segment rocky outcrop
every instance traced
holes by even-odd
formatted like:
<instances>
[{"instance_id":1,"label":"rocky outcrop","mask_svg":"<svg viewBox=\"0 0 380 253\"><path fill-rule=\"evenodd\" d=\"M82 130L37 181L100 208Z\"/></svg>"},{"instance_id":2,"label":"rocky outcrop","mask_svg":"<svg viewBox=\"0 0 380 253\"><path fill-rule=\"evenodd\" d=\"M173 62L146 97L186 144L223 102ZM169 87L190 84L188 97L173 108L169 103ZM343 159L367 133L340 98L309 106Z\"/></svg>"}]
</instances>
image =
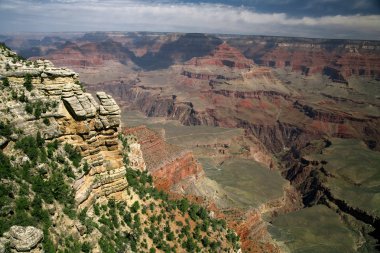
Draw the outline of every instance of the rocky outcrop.
<instances>
[{"instance_id":1,"label":"rocky outcrop","mask_svg":"<svg viewBox=\"0 0 380 253\"><path fill-rule=\"evenodd\" d=\"M97 43L92 42L80 43L66 42L60 50L50 50L46 58L52 61L58 66L70 66L76 69L81 68L90 68L103 66L110 62L122 62L126 64L130 62L132 57L133 57L133 53L125 49L122 44L115 41L109 40L104 40Z\"/></svg>"},{"instance_id":2,"label":"rocky outcrop","mask_svg":"<svg viewBox=\"0 0 380 253\"><path fill-rule=\"evenodd\" d=\"M163 248L145 233L141 235L140 231L147 231L149 225L154 234L153 226L163 229L162 224L175 229L175 217L184 220L188 216L187 211L181 214L177 208L167 210L169 204L167 196L157 191L156 187L169 190L172 185L197 173L201 168L190 152L167 146L159 147L163 143L147 129L141 133L153 143L147 152L151 173L146 174L146 167L141 146L133 135L124 136L120 131L120 109L112 97L103 92L96 92L97 101L92 95L84 92L75 76L61 76L41 77L43 73L36 75L17 75L10 71L0 69L1 74L5 73L7 80L1 83L1 96L7 98L0 106L2 114L1 129L2 140L1 159L11 164L7 156L15 154L14 163L29 168L24 170L23 177L27 177L38 170L40 174L31 176L22 186L26 189L22 196L8 195L14 200L11 207L17 207L16 215L25 215L23 223L31 223L44 228L44 232L29 227L25 228L12 227L10 235L4 234L9 240L1 239L1 250L8 252L8 240L17 251L34 252L34 248L45 234L46 238L42 248L50 252L71 250L80 248L84 251L101 252L107 249L114 251L128 251L151 247ZM219 225L217 235L212 237L223 248L231 247L230 253L239 250L239 243L230 243L229 230ZM134 243L124 242L115 249L114 241L140 233L139 239L134 237ZM17 146L22 141L30 145L37 155L33 157L29 151L15 147L14 141ZM134 210L134 223L126 222L127 210ZM166 247L170 248L178 237L173 231ZM156 213L167 213L162 221L152 221ZM18 177L9 185L17 191L21 181ZM18 217L12 212L10 221L9 225L18 224ZM23 66L32 63L27 61L21 61L17 69L22 72ZM25 207L19 208L18 199L23 201ZM163 157L158 148L167 149ZM192 220L188 227L194 228L196 222ZM11 127L15 127L17 136L13 136ZM43 195L51 189L52 195ZM155 187L149 174L153 174ZM16 96L16 91L20 91L21 97ZM106 221L112 214L111 223ZM7 175L2 179L14 178ZM98 210L99 204L104 205ZM206 234L211 237L211 231ZM78 210L80 215L75 215ZM174 230L179 233L179 229Z\"/></svg>"},{"instance_id":3,"label":"rocky outcrop","mask_svg":"<svg viewBox=\"0 0 380 253\"><path fill-rule=\"evenodd\" d=\"M141 146L142 154L146 163L147 170L150 172L155 179L155 186L161 189L168 190L175 188L176 184L184 181L190 177L194 177L198 178L205 175L201 166L190 151L184 150L182 148L166 143L163 138L157 133L143 126L132 128L126 128L123 134L136 136L137 141Z\"/></svg>"},{"instance_id":4,"label":"rocky outcrop","mask_svg":"<svg viewBox=\"0 0 380 253\"><path fill-rule=\"evenodd\" d=\"M71 115L58 120L63 135L61 138L79 148L82 154L88 163L90 168L89 172L81 177L75 182L74 187L76 190L76 201L83 206L88 204L100 197L118 193L125 189L127 185L124 175L125 175L118 138L118 128L120 125L120 109L112 98L103 92L98 92L97 96L99 100L99 106L94 100L90 94L72 94L72 96L67 95L65 99L70 98L69 102L64 103Z\"/></svg>"},{"instance_id":5,"label":"rocky outcrop","mask_svg":"<svg viewBox=\"0 0 380 253\"><path fill-rule=\"evenodd\" d=\"M211 90L206 92L210 94L222 95L226 97L232 98L249 99L261 99L262 96L269 97L273 99L277 99L277 98L281 97L287 100L290 100L290 95L288 94L277 91L258 90L254 91L248 91L228 90L219 89L217 90Z\"/></svg>"},{"instance_id":6,"label":"rocky outcrop","mask_svg":"<svg viewBox=\"0 0 380 253\"><path fill-rule=\"evenodd\" d=\"M329 76L333 82L347 83L347 78L351 76L364 76L372 78L378 78L380 74L379 53L380 48L377 42L373 41L332 40L319 39L272 37L260 36L256 37L252 36L248 38L232 38L228 40L231 45L243 51L245 56L251 59L254 59L256 63L275 68L284 68L299 72L304 75L321 74L325 74Z\"/></svg>"},{"instance_id":7,"label":"rocky outcrop","mask_svg":"<svg viewBox=\"0 0 380 253\"><path fill-rule=\"evenodd\" d=\"M19 226L12 226L9 231L3 234L3 237L0 238L0 253L4 253L8 244L11 249L11 252L24 252L41 253L44 251L38 245L43 239L43 231L37 228L30 226L25 227Z\"/></svg>"},{"instance_id":8,"label":"rocky outcrop","mask_svg":"<svg viewBox=\"0 0 380 253\"><path fill-rule=\"evenodd\" d=\"M186 63L187 65L200 66L210 66L226 67L242 69L246 69L251 67L254 65L253 61L248 59L237 49L232 47L225 42L224 43L216 47L214 51L208 56L192 58L191 60Z\"/></svg>"},{"instance_id":9,"label":"rocky outcrop","mask_svg":"<svg viewBox=\"0 0 380 253\"><path fill-rule=\"evenodd\" d=\"M125 177L125 170L122 159L121 148L118 138L120 123L120 109L112 97L103 92L97 92L98 103L92 95L83 91L79 84L78 75L67 69L56 68L47 60L37 60L32 68L28 62L21 62L13 63L12 57L16 57L11 51L8 56L2 55L2 75L8 78L14 90L20 90L25 81L24 76L29 73L33 88L31 92L26 91L24 95L30 103L40 103L44 108L41 116L25 113L22 103L17 103L10 101L1 105L8 107L10 111L6 119L17 127L23 129L29 134L35 134L38 130L47 140L56 138L64 142L71 144L79 151L88 165L88 171L75 170L76 180L73 186L75 190L75 200L80 207L86 207L101 196L118 195L128 186ZM48 120L48 124L43 123L43 119Z\"/></svg>"},{"instance_id":10,"label":"rocky outcrop","mask_svg":"<svg viewBox=\"0 0 380 253\"><path fill-rule=\"evenodd\" d=\"M203 80L209 80L210 82L210 84L212 84L216 82L214 79L218 79L220 83L220 80L230 81L233 80L238 80L242 81L243 79L241 75L226 76L219 74L207 73L201 72L197 73L197 70L183 70L181 74L181 75L185 76L189 78Z\"/></svg>"}]
</instances>

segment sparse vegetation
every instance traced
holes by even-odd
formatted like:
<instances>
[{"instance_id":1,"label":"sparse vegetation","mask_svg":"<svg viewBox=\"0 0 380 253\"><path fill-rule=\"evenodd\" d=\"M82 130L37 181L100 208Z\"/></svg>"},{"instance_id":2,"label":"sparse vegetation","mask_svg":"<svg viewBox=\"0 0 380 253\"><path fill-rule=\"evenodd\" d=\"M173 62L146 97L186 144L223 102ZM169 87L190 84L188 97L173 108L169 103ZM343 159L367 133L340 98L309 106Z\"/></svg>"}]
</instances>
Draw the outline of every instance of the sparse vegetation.
<instances>
[{"instance_id":1,"label":"sparse vegetation","mask_svg":"<svg viewBox=\"0 0 380 253\"><path fill-rule=\"evenodd\" d=\"M12 127L9 123L4 122L0 121L0 136L3 136L9 138L13 132Z\"/></svg>"},{"instance_id":2,"label":"sparse vegetation","mask_svg":"<svg viewBox=\"0 0 380 253\"><path fill-rule=\"evenodd\" d=\"M84 86L83 83L82 83L78 80L74 82L76 83L75 84L79 85L83 91L87 91L86 90Z\"/></svg>"},{"instance_id":3,"label":"sparse vegetation","mask_svg":"<svg viewBox=\"0 0 380 253\"><path fill-rule=\"evenodd\" d=\"M43 123L47 126L51 125L50 124L50 122L48 118L44 118L43 121Z\"/></svg>"},{"instance_id":4,"label":"sparse vegetation","mask_svg":"<svg viewBox=\"0 0 380 253\"><path fill-rule=\"evenodd\" d=\"M222 245L231 248L232 244L227 241L225 228L208 216L207 210L200 206L191 204L187 199L171 199L168 194L154 187L152 176L146 171L135 170L130 165L128 153L131 149L128 142L129 138L119 135L124 148L123 161L126 168L126 175L118 174L121 169L113 170L113 163L107 161L103 164L107 171L99 171L95 164L96 160L83 159L80 151L85 149L80 143L73 145L53 139L43 127L52 124L45 114L49 110L56 107L58 103L45 100L37 89L33 93L33 78L29 75L25 75L23 88L16 85L1 90L10 99L10 95L20 106L16 109L24 107L26 112L35 117L25 117L35 125L27 130L36 133L28 135L16 128L5 118L0 121L0 133L7 149L0 150L0 236L13 225L34 226L42 230L44 235L42 246L44 252L72 253L91 252L96 248L104 252L166 252L199 251L204 248L201 238L207 238L216 245ZM81 202L75 203L73 185L83 182L87 185L89 177L93 177L91 169L94 169L95 177L93 189L101 189L100 201L94 198L94 203ZM120 192L109 191L107 183L115 179L123 181ZM208 229L204 233L201 229L203 221L200 217L212 224L217 224L214 230ZM70 229L63 228L61 224L69 224ZM94 194L97 190L85 194ZM205 251L212 251L209 246ZM80 192L76 197L82 197ZM25 62L30 66L32 62ZM40 131L34 130L39 127ZM14 57L16 63L18 58Z\"/></svg>"},{"instance_id":5,"label":"sparse vegetation","mask_svg":"<svg viewBox=\"0 0 380 253\"><path fill-rule=\"evenodd\" d=\"M26 74L24 78L24 82L23 84L25 88L29 91L31 91L33 88L32 80L32 76L30 74Z\"/></svg>"},{"instance_id":6,"label":"sparse vegetation","mask_svg":"<svg viewBox=\"0 0 380 253\"><path fill-rule=\"evenodd\" d=\"M2 85L5 87L9 87L10 85L9 81L7 77L4 77L2 80Z\"/></svg>"},{"instance_id":7,"label":"sparse vegetation","mask_svg":"<svg viewBox=\"0 0 380 253\"><path fill-rule=\"evenodd\" d=\"M59 145L57 141L46 144L40 132L35 136L25 136L16 142L15 147L29 157L30 161L22 161L19 165L14 165L9 157L0 151L0 180L3 178L13 179L5 183L0 184L0 207L14 207L14 212L5 216L0 214L0 235L9 229L13 224L22 225L31 225L41 228L44 232L44 238L43 245L45 252L56 252L56 248L50 238L49 233L49 229L52 224L51 216L45 204L51 204L56 201L62 205L65 213L72 213L74 209L74 203L73 192L66 179L62 169L58 167L55 161L47 157L41 159L46 153L46 149L51 153L50 157L53 158L55 153L58 149ZM12 193L19 185L19 191L16 199ZM41 165L45 165L43 170Z\"/></svg>"},{"instance_id":8,"label":"sparse vegetation","mask_svg":"<svg viewBox=\"0 0 380 253\"><path fill-rule=\"evenodd\" d=\"M72 162L74 166L78 168L80 164L82 157L80 153L77 149L73 148L75 147L69 144L67 142L64 147L64 149L68 155L68 157Z\"/></svg>"},{"instance_id":9,"label":"sparse vegetation","mask_svg":"<svg viewBox=\"0 0 380 253\"><path fill-rule=\"evenodd\" d=\"M19 101L22 102L26 102L25 109L25 111L29 114L33 114L35 118L39 119L42 115L42 113L45 113L55 107L56 107L56 104L54 103L48 102L44 102L40 100L37 100L33 102L28 100L26 97L24 93L23 92L19 98L18 96ZM45 125L46 123L48 122L44 121Z\"/></svg>"}]
</instances>

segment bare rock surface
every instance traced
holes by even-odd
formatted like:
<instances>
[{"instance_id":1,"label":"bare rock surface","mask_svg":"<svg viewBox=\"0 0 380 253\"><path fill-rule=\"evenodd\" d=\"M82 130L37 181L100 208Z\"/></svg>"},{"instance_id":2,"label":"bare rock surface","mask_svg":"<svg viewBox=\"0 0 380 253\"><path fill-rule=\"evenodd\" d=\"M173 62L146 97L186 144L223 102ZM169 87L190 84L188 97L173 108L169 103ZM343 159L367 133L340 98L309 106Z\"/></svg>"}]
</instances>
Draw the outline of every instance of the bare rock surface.
<instances>
[{"instance_id":1,"label":"bare rock surface","mask_svg":"<svg viewBox=\"0 0 380 253\"><path fill-rule=\"evenodd\" d=\"M34 250L43 239L43 231L39 229L32 226L22 227L24 226L12 226L9 231L3 234L4 237L0 239L0 252L5 252L5 244L9 243L10 247L18 252L39 252Z\"/></svg>"}]
</instances>

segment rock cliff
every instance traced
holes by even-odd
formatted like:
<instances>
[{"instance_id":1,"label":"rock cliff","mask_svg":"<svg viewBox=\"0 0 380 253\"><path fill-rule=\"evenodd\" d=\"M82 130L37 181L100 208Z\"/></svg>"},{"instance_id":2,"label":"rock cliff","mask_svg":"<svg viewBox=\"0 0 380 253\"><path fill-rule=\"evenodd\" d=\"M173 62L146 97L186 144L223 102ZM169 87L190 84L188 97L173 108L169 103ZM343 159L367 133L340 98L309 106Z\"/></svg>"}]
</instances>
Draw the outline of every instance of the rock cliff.
<instances>
[{"instance_id":1,"label":"rock cliff","mask_svg":"<svg viewBox=\"0 0 380 253\"><path fill-rule=\"evenodd\" d=\"M296 38L256 36L242 38L231 38L227 40L231 45L238 48L243 51L245 56L253 60L258 64L276 68L286 68L307 75L312 75L318 73L327 74L334 82L347 83L347 78L353 76L364 76L372 78L378 78L379 74L378 53L380 48L377 42L372 41L334 40L300 38Z\"/></svg>"},{"instance_id":2,"label":"rock cliff","mask_svg":"<svg viewBox=\"0 0 380 253\"><path fill-rule=\"evenodd\" d=\"M83 157L89 165L88 174L77 172L78 177L74 185L76 203L86 207L97 198L124 190L127 184L124 176L125 172L122 162L122 158L118 140L118 128L120 124L120 110L113 98L102 92L97 93L98 103L89 93L85 93L80 86L77 74L66 69L56 68L48 61L36 61L36 62L37 67L30 67L18 64L14 64L10 61L3 61L12 69L5 72L4 76L9 80L13 89L18 90L22 89L25 75L29 73L33 87L33 91L24 93L30 103L36 103L40 101L47 101L44 103L56 103L52 111L47 111L38 118L34 115L22 115L22 104L13 105L2 104L10 109L10 113L6 116L7 120L17 128L21 128L30 134L36 134L39 129L44 139L58 139L68 143L79 149ZM44 125L43 121L48 121L49 126Z\"/></svg>"},{"instance_id":3,"label":"rock cliff","mask_svg":"<svg viewBox=\"0 0 380 253\"><path fill-rule=\"evenodd\" d=\"M0 124L1 147L0 158L0 215L0 251L49 252L127 252L140 250L149 251L169 251L175 249L189 251L205 248L213 249L221 247L228 252L240 251L239 240L235 232L227 228L225 222L211 217L206 209L183 198L171 200L168 195L156 188L144 160L141 147L134 136L124 136L120 130L120 108L112 97L103 92L96 92L97 100L89 93L84 92L76 73L67 69L54 67L51 62L45 60L27 61L22 59L0 43L0 95L2 99L0 106L1 119ZM183 160L192 163L191 156L182 158L180 154L177 158L173 157L170 162L155 160L160 165L158 171L174 174L168 182L157 180L157 186L164 188L186 173L181 167L170 165L178 159L179 164ZM207 224L213 224L213 231L207 226L201 228L203 221ZM33 225L24 227L17 225Z\"/></svg>"},{"instance_id":4,"label":"rock cliff","mask_svg":"<svg viewBox=\"0 0 380 253\"><path fill-rule=\"evenodd\" d=\"M143 126L125 129L124 134L136 136L138 142L141 146L142 153L145 161L147 169L155 179L156 186L161 189L168 191L175 188L178 183L182 183L190 178L197 179L204 176L204 173L202 167L194 157L191 151L185 150L182 148L166 143L163 138L159 136L159 134Z\"/></svg>"}]
</instances>

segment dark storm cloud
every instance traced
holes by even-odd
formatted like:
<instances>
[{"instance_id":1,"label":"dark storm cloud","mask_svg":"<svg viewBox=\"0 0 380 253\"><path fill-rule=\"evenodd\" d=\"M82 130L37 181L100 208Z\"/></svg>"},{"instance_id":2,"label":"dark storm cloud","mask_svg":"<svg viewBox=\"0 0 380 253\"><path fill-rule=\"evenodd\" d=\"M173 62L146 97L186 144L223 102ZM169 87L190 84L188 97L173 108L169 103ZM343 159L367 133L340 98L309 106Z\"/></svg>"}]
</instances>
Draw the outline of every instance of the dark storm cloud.
<instances>
[{"instance_id":1,"label":"dark storm cloud","mask_svg":"<svg viewBox=\"0 0 380 253\"><path fill-rule=\"evenodd\" d=\"M24 31L29 32L76 31L158 31L224 33L276 35L290 36L367 39L380 39L380 16L377 2L370 0L347 1L329 0L307 1L293 0L239 1L235 0L225 1L206 0L201 2L196 0L99 0L0 0L0 33Z\"/></svg>"},{"instance_id":2,"label":"dark storm cloud","mask_svg":"<svg viewBox=\"0 0 380 253\"><path fill-rule=\"evenodd\" d=\"M220 3L233 6L243 6L254 9L259 12L266 13L285 13L290 16L299 17L308 16L313 17L337 15L351 15L360 14L365 15L380 14L380 0L307 0L309 1L301 0L227 0L206 0L202 1L194 0L182 0L183 3L211 3L216 4Z\"/></svg>"}]
</instances>

